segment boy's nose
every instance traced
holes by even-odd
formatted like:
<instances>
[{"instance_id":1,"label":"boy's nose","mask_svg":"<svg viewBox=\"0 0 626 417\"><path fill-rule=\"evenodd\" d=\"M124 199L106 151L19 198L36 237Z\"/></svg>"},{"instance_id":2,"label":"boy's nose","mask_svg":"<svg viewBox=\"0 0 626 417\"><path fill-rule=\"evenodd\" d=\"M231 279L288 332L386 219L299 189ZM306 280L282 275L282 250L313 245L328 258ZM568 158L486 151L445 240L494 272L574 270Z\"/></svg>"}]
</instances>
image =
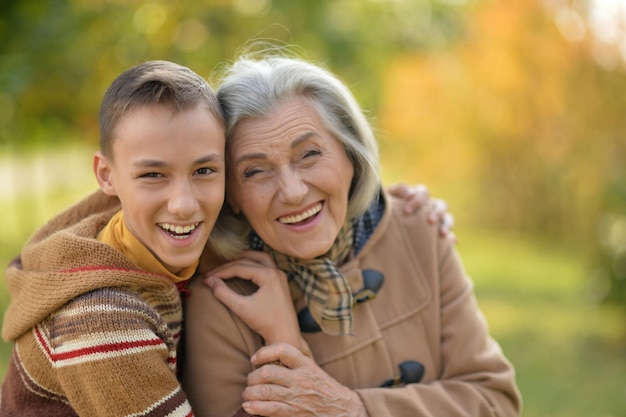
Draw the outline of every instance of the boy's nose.
<instances>
[{"instance_id":1,"label":"boy's nose","mask_svg":"<svg viewBox=\"0 0 626 417\"><path fill-rule=\"evenodd\" d=\"M174 186L168 202L168 210L172 213L183 219L191 217L199 208L198 201L195 195L194 195L192 186L186 182L181 182Z\"/></svg>"}]
</instances>

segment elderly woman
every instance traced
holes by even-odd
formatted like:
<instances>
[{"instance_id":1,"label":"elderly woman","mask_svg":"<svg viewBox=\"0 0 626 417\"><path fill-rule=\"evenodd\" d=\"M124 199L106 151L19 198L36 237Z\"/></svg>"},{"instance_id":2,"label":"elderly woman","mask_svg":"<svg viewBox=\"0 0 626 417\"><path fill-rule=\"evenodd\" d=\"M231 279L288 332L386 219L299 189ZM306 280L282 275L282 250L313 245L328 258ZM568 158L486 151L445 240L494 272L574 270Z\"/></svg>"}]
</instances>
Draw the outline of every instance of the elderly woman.
<instances>
[{"instance_id":1,"label":"elderly woman","mask_svg":"<svg viewBox=\"0 0 626 417\"><path fill-rule=\"evenodd\" d=\"M522 405L512 367L491 335L477 305L473 288L451 241L437 238L437 231L428 225L423 210L412 216L402 215L399 202L382 188L378 172L377 146L372 129L349 91L337 78L319 66L292 58L266 56L260 59L241 58L234 63L217 92L227 120L227 212L220 222L239 224L246 246L259 252L245 261L233 261L210 272L206 281L194 280L186 306L186 365L182 383L198 416L229 416L242 405L251 414L271 416L518 416ZM296 312L301 334L281 338L292 342L265 346L253 324L255 316L269 313L285 325L286 332L295 332L292 315ZM284 273L286 284L251 277L250 268L272 268L272 259ZM280 297L291 297L288 308Z\"/></svg>"}]
</instances>

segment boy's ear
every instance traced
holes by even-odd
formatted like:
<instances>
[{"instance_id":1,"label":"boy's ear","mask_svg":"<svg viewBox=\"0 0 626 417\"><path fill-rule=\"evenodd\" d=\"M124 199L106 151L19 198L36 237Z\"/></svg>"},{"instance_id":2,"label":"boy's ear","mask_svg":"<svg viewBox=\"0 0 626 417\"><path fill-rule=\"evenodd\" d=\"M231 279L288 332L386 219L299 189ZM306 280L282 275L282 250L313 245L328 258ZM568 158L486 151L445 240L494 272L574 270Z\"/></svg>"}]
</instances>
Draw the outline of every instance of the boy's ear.
<instances>
[{"instance_id":1,"label":"boy's ear","mask_svg":"<svg viewBox=\"0 0 626 417\"><path fill-rule=\"evenodd\" d=\"M100 188L105 194L113 196L117 195L112 177L112 173L111 166L108 159L99 151L94 154L93 163L93 170Z\"/></svg>"}]
</instances>

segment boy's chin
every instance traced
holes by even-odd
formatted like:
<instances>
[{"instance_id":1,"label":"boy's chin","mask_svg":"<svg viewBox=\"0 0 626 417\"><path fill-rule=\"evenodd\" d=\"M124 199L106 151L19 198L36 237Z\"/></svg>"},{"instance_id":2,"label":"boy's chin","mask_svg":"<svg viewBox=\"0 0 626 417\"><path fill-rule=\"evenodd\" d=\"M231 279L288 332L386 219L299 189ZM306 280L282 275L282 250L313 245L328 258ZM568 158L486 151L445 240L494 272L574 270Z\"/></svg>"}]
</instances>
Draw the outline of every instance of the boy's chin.
<instances>
[{"instance_id":1,"label":"boy's chin","mask_svg":"<svg viewBox=\"0 0 626 417\"><path fill-rule=\"evenodd\" d=\"M187 254L184 258L180 258L174 259L170 257L173 260L168 263L167 258L160 258L161 263L171 272L175 274L179 273L183 270L192 266L196 265L203 250L199 250L195 250L191 253Z\"/></svg>"}]
</instances>

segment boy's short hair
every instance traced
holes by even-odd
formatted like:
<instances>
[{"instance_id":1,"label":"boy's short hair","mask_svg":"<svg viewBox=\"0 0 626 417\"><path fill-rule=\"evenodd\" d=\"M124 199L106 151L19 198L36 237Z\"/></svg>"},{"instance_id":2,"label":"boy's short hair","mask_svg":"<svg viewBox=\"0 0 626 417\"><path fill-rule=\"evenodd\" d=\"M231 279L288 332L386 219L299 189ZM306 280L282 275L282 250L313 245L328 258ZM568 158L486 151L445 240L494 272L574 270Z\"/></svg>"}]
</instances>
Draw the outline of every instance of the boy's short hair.
<instances>
[{"instance_id":1,"label":"boy's short hair","mask_svg":"<svg viewBox=\"0 0 626 417\"><path fill-rule=\"evenodd\" d=\"M171 105L174 111L178 111L192 108L199 104L204 103L220 125L224 126L222 111L214 92L204 79L188 68L168 61L156 60L146 62L126 70L116 78L106 91L101 104L99 115L100 137L100 147L103 154L108 158L113 158L112 146L115 138L115 130L122 117L138 107L162 104Z\"/></svg>"}]
</instances>

